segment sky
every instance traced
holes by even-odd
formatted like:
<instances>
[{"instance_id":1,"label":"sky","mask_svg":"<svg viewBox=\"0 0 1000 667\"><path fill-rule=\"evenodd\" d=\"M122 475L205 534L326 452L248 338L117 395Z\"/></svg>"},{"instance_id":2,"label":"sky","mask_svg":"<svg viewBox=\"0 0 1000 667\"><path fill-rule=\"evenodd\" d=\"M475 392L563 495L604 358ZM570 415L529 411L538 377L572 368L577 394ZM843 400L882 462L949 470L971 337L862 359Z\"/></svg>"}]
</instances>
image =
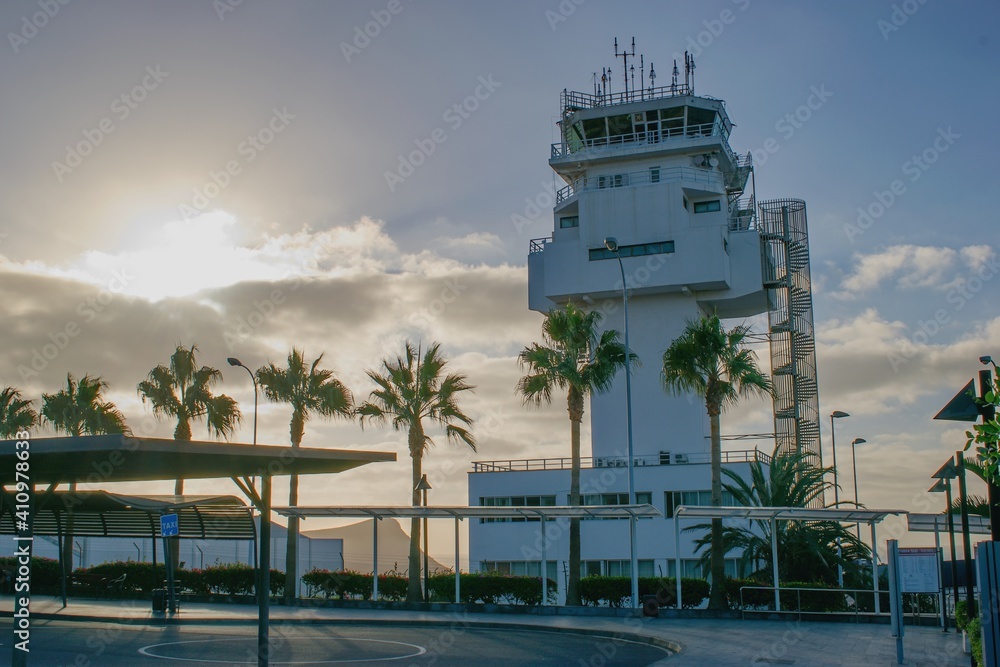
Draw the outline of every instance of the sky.
<instances>
[{"instance_id":1,"label":"sky","mask_svg":"<svg viewBox=\"0 0 1000 667\"><path fill-rule=\"evenodd\" d=\"M697 93L723 99L736 126L729 143L739 153L753 152L757 198L799 197L807 202L825 462L830 464L830 412L851 413L836 424L843 493L853 498L849 444L855 437L860 501L869 507L938 512L944 499L926 493L932 472L964 445L966 424L932 421L933 415L979 371L979 355L1000 356L1000 292L995 172L1000 8L988 3L924 0L643 2L587 0L272 2L245 0L125 1L11 0L1 4L0 174L0 381L35 399L59 389L68 373L100 375L137 435L171 437L174 424L157 420L137 396L135 386L179 344L198 346L200 361L224 372L217 390L237 399L246 417L234 441L252 440L253 390L245 371L225 364L234 355L252 368L283 361L293 345L332 368L360 401L373 389L364 372L401 351L404 340L440 342L452 368L477 387L462 405L477 422L478 452L450 444L438 433L425 465L433 504L467 504L467 474L473 460L568 456L568 427L563 405L525 410L514 394L519 349L539 339L542 316L527 309L528 240L551 235L554 176L547 164L563 89L591 92L593 72L615 67L613 40L631 41L665 83L674 58L695 55ZM307 424L303 446L398 452L398 461L301 484L300 504L408 504L410 492L405 436L388 429L312 418ZM769 405L750 402L723 415L725 434L771 431ZM258 442L287 444L290 407L261 402ZM431 528L432 548L448 555L450 527ZM217 482L188 482L188 492L217 491ZM170 492L166 483L141 486L145 492ZM204 425L194 424L195 438L210 439Z\"/></svg>"}]
</instances>

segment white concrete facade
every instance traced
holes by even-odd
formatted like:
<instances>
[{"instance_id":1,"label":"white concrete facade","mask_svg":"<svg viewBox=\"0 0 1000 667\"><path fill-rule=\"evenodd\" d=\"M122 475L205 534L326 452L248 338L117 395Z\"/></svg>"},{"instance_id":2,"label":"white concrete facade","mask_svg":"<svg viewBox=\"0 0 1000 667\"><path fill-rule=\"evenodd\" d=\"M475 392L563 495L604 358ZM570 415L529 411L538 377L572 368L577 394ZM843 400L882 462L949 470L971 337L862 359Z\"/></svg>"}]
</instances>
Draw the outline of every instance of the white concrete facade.
<instances>
[{"instance_id":1,"label":"white concrete facade","mask_svg":"<svg viewBox=\"0 0 1000 667\"><path fill-rule=\"evenodd\" d=\"M628 291L630 349L642 363L631 372L635 493L666 513L670 493L710 490L709 427L703 400L697 396L671 396L664 391L660 376L663 352L691 320L713 311L723 318L742 318L768 310L762 278L760 237L754 223L754 201L741 196L752 183L750 158L735 155L728 142L731 125L723 101L696 96L685 84L668 88L611 95L562 92L561 142L553 145L550 166L568 185L557 194L552 237L532 240L528 260L530 309L543 313L569 301L604 314L602 326L623 332L622 281L617 258L605 250L605 238L614 237L621 253ZM628 493L625 376L622 371L609 392L588 401L593 458L583 461L582 494ZM570 469L538 470L545 463L481 462L469 474L469 503L480 504L493 497L568 504ZM540 524L530 523L478 523L470 527L470 556L473 567L494 567L496 563L540 560ZM675 550L673 519L639 521L637 544L640 574L672 575ZM582 561L628 561L628 521L589 521L582 523ZM568 557L568 530L550 525L547 557L564 562ZM730 465L744 476L752 459L769 459L752 451L731 453ZM691 532L681 537L681 558L694 560Z\"/></svg>"}]
</instances>

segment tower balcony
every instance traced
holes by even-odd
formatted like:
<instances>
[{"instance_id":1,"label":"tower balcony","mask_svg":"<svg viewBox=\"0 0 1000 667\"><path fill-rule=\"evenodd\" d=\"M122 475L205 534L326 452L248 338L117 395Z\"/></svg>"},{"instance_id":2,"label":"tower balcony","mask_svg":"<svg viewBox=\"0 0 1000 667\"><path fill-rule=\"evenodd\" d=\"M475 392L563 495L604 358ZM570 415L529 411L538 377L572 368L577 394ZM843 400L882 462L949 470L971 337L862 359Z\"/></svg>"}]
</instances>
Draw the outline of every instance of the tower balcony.
<instances>
[{"instance_id":1,"label":"tower balcony","mask_svg":"<svg viewBox=\"0 0 1000 667\"><path fill-rule=\"evenodd\" d=\"M683 182L707 186L707 190L723 193L725 184L722 172L709 168L678 166L680 167L657 168L619 174L581 177L556 192L556 210L558 211L563 205L571 203L580 193L585 191L627 187L634 187L662 183Z\"/></svg>"},{"instance_id":2,"label":"tower balcony","mask_svg":"<svg viewBox=\"0 0 1000 667\"><path fill-rule=\"evenodd\" d=\"M473 462L472 473L489 472L518 472L548 470L571 470L572 460L568 457L545 458L510 460L479 461ZM706 453L671 454L670 452L662 452L658 454L633 456L635 466L703 465L711 463L710 455ZM741 463L759 462L770 465L771 457L763 451L755 450L744 450L722 451L722 465ZM581 457L581 469L602 468L627 468L628 458L623 456L611 456L609 457Z\"/></svg>"}]
</instances>

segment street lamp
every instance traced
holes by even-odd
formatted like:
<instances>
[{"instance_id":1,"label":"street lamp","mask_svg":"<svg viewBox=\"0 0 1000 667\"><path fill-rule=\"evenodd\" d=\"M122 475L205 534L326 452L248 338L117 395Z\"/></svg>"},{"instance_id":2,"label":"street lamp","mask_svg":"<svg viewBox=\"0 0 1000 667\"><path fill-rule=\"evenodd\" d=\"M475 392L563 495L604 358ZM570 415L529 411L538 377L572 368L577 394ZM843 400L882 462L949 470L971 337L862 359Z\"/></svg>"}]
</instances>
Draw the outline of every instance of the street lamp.
<instances>
[{"instance_id":1,"label":"street lamp","mask_svg":"<svg viewBox=\"0 0 1000 667\"><path fill-rule=\"evenodd\" d=\"M429 585L428 570L429 566L428 547L428 535L427 531L428 525L428 520L425 514L423 521L423 571L424 595L425 601L429 601ZM432 487L427 479L427 475L423 474L415 489L422 492L422 505L426 510L428 503L428 492ZM458 575L456 565L456 578Z\"/></svg>"},{"instance_id":2,"label":"street lamp","mask_svg":"<svg viewBox=\"0 0 1000 667\"><path fill-rule=\"evenodd\" d=\"M254 389L254 419L253 444L257 445L257 429L258 387L257 380L253 372L238 359L234 357L230 357L226 360L231 366L244 368L249 374L253 383Z\"/></svg>"},{"instance_id":3,"label":"street lamp","mask_svg":"<svg viewBox=\"0 0 1000 667\"><path fill-rule=\"evenodd\" d=\"M855 508L860 507L859 502L858 485L856 461L855 445L859 444L863 444L867 442L864 438L859 437L852 440L851 444L852 452L852 464L854 487L854 500ZM856 523L856 527L859 540L860 542L860 523Z\"/></svg>"},{"instance_id":4,"label":"street lamp","mask_svg":"<svg viewBox=\"0 0 1000 667\"><path fill-rule=\"evenodd\" d=\"M836 455L835 424L834 420L840 418L849 417L850 415L844 411L835 410L830 414L833 459L835 506L839 510L839 483L837 462ZM842 563L838 562L838 585L843 589L843 570ZM842 555L840 537L837 538L838 556L838 560Z\"/></svg>"},{"instance_id":5,"label":"street lamp","mask_svg":"<svg viewBox=\"0 0 1000 667\"><path fill-rule=\"evenodd\" d=\"M979 361L984 365L993 365L995 370L1000 370L997 365L994 361L990 355L979 356Z\"/></svg>"},{"instance_id":6,"label":"street lamp","mask_svg":"<svg viewBox=\"0 0 1000 667\"><path fill-rule=\"evenodd\" d=\"M629 341L629 332L627 286L623 265L617 241L614 237L605 237L604 244L606 249L614 254L618 261L622 280L622 291L623 297L626 388L627 461L629 504L633 506L636 502L634 478L633 439L631 397L631 355ZM631 597L633 609L639 606L638 591L638 572L636 546L636 520L634 516L630 516L630 561L631 583Z\"/></svg>"}]
</instances>

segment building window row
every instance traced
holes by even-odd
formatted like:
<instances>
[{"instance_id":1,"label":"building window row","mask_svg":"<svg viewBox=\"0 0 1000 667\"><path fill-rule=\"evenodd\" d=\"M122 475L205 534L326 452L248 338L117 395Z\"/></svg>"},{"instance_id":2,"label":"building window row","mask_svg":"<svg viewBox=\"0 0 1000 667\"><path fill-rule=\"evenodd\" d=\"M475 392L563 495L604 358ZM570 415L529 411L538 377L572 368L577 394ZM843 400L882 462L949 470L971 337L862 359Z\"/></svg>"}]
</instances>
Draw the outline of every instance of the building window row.
<instances>
[{"instance_id":1,"label":"building window row","mask_svg":"<svg viewBox=\"0 0 1000 667\"><path fill-rule=\"evenodd\" d=\"M659 254L666 254L675 252L674 241L663 241L659 242L630 245L622 245L618 246L618 253L623 257L634 257ZM616 258L616 254L604 247L589 249L589 261L612 259Z\"/></svg>"},{"instance_id":2,"label":"building window row","mask_svg":"<svg viewBox=\"0 0 1000 667\"><path fill-rule=\"evenodd\" d=\"M541 561L480 561L480 572L484 572L516 576L530 576L539 577L541 570ZM554 560L546 561L546 566L547 578L551 580L557 580L557 569L558 563Z\"/></svg>"},{"instance_id":3,"label":"building window row","mask_svg":"<svg viewBox=\"0 0 1000 667\"><path fill-rule=\"evenodd\" d=\"M480 497L479 502L480 506L489 507L540 507L556 505L556 495L529 495L525 496ZM535 517L518 517L516 518L490 518L480 519L480 523L500 523L534 521L541 521Z\"/></svg>"},{"instance_id":4,"label":"building window row","mask_svg":"<svg viewBox=\"0 0 1000 667\"><path fill-rule=\"evenodd\" d=\"M699 490L697 491L668 491L664 493L665 498L664 515L665 519L672 519L676 508L682 506L711 506L711 490ZM722 490L722 504L725 506L734 506L738 504L730 491Z\"/></svg>"}]
</instances>

